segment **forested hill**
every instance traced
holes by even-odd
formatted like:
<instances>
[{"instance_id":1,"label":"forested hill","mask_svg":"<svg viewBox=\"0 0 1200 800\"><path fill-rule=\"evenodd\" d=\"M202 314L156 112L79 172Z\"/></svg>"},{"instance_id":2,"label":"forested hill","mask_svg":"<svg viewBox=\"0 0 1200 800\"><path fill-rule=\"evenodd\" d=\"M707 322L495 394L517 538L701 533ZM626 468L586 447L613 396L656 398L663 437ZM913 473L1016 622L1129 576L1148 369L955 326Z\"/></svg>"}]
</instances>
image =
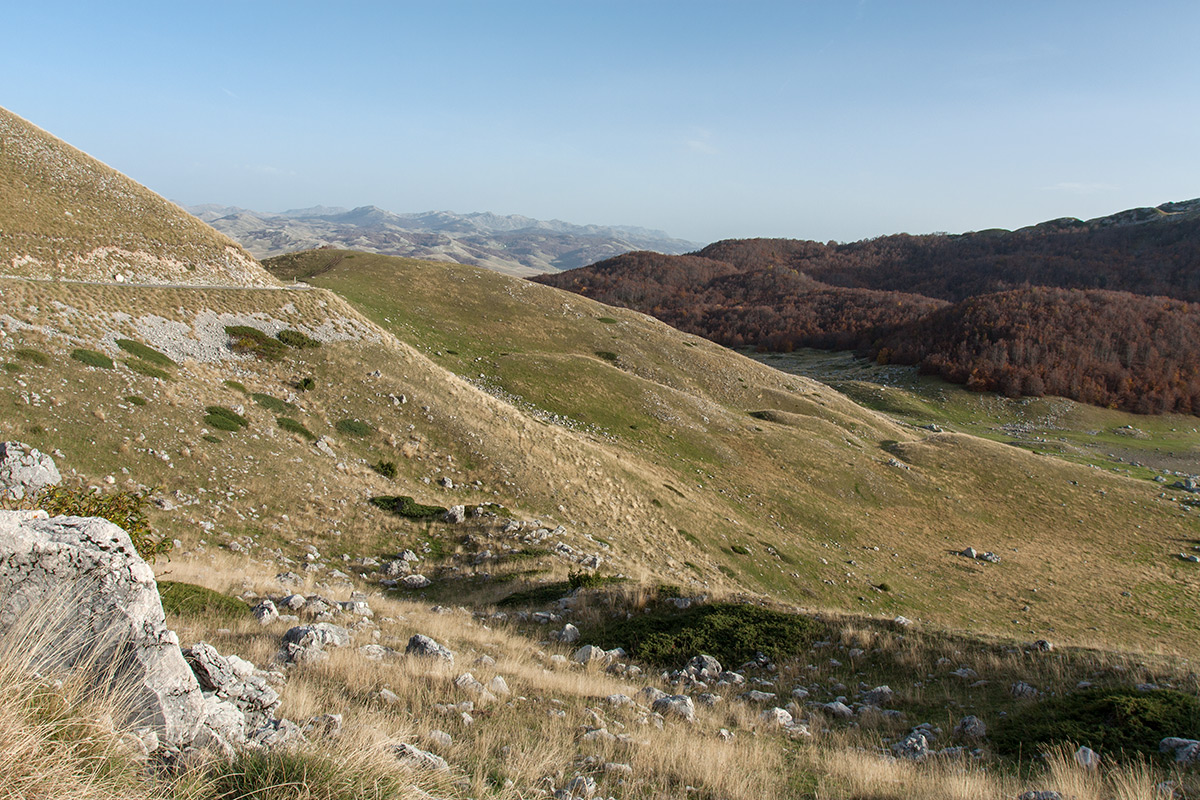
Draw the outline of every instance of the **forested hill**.
<instances>
[{"instance_id":1,"label":"forested hill","mask_svg":"<svg viewBox=\"0 0 1200 800\"><path fill-rule=\"evenodd\" d=\"M979 390L1002 391L1011 395L1049 393L1145 413L1169 411L1200 413L1200 218L1200 199L1088 220L1061 219L1014 231L993 230L957 235L891 236L847 244L775 239L727 240L682 257L634 252L584 268L534 279L606 302L643 311L679 328L730 346L755 346L780 352L803 346L855 350L876 359L911 364Z\"/></svg>"}]
</instances>

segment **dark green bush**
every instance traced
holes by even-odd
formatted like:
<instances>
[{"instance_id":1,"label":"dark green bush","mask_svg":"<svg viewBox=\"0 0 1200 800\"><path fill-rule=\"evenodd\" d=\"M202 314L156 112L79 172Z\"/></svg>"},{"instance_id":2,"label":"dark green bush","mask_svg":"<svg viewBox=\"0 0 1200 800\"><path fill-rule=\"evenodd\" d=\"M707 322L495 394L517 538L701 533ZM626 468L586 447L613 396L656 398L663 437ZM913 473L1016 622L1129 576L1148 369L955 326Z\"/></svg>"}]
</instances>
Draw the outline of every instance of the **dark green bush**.
<instances>
[{"instance_id":1,"label":"dark green bush","mask_svg":"<svg viewBox=\"0 0 1200 800\"><path fill-rule=\"evenodd\" d=\"M24 367L20 364L13 362L4 362L3 368L6 372L13 373L20 373L24 371Z\"/></svg>"},{"instance_id":2,"label":"dark green bush","mask_svg":"<svg viewBox=\"0 0 1200 800\"><path fill-rule=\"evenodd\" d=\"M42 489L35 498L35 507L43 509L52 516L64 515L69 516L99 517L109 520L123 529L128 533L137 552L145 559L152 562L159 555L168 551L171 546L170 540L161 540L155 536L145 512L148 498L139 492L119 491L105 494L58 486Z\"/></svg>"},{"instance_id":3,"label":"dark green bush","mask_svg":"<svg viewBox=\"0 0 1200 800\"><path fill-rule=\"evenodd\" d=\"M734 553L740 555L751 555L751 550L747 546L741 545L734 545L729 548Z\"/></svg>"},{"instance_id":4,"label":"dark green bush","mask_svg":"<svg viewBox=\"0 0 1200 800\"><path fill-rule=\"evenodd\" d=\"M423 519L442 517L447 511L446 507L419 504L411 496L377 496L370 499L371 504L379 508L401 517L412 519Z\"/></svg>"},{"instance_id":5,"label":"dark green bush","mask_svg":"<svg viewBox=\"0 0 1200 800\"><path fill-rule=\"evenodd\" d=\"M595 356L612 363L616 363L619 357L616 353L609 351L595 351Z\"/></svg>"},{"instance_id":6,"label":"dark green bush","mask_svg":"<svg viewBox=\"0 0 1200 800\"><path fill-rule=\"evenodd\" d=\"M602 323L607 324L616 324L617 320L610 317L605 316L601 317L598 317L597 320Z\"/></svg>"},{"instance_id":7,"label":"dark green bush","mask_svg":"<svg viewBox=\"0 0 1200 800\"><path fill-rule=\"evenodd\" d=\"M190 616L211 616L227 618L235 618L247 615L250 607L242 600L225 595L202 586L187 583L170 581L158 581L158 588L164 612Z\"/></svg>"},{"instance_id":8,"label":"dark green bush","mask_svg":"<svg viewBox=\"0 0 1200 800\"><path fill-rule=\"evenodd\" d=\"M285 414L297 411L299 409L293 404L263 393L252 393L250 396L254 402L263 407L278 414Z\"/></svg>"},{"instance_id":9,"label":"dark green bush","mask_svg":"<svg viewBox=\"0 0 1200 800\"><path fill-rule=\"evenodd\" d=\"M823 624L810 618L751 605L731 604L698 605L680 612L642 614L629 619L610 622L591 632L591 638L609 648L620 646L633 655L648 662L665 667L679 667L696 654L711 654L726 665L737 665L752 659L760 652L774 659L792 656L805 649L827 632Z\"/></svg>"},{"instance_id":10,"label":"dark green bush","mask_svg":"<svg viewBox=\"0 0 1200 800\"><path fill-rule=\"evenodd\" d=\"M1059 743L1087 746L1107 757L1132 759L1140 755L1158 757L1158 744L1165 736L1200 739L1200 701L1193 695L1166 689L1139 691L1131 686L1088 690L1039 700L1019 708L996 720L990 737L998 752L1004 755L1028 757Z\"/></svg>"},{"instance_id":11,"label":"dark green bush","mask_svg":"<svg viewBox=\"0 0 1200 800\"><path fill-rule=\"evenodd\" d=\"M126 339L117 339L116 344L119 348L141 360L162 367L173 367L178 365L171 358L155 349L137 341Z\"/></svg>"},{"instance_id":12,"label":"dark green bush","mask_svg":"<svg viewBox=\"0 0 1200 800\"><path fill-rule=\"evenodd\" d=\"M212 434L204 434L201 438L205 441L212 443L218 443L223 442L221 438Z\"/></svg>"},{"instance_id":13,"label":"dark green bush","mask_svg":"<svg viewBox=\"0 0 1200 800\"><path fill-rule=\"evenodd\" d=\"M12 351L12 355L16 358L39 366L49 366L51 362L50 356L39 350L32 348L17 348Z\"/></svg>"},{"instance_id":14,"label":"dark green bush","mask_svg":"<svg viewBox=\"0 0 1200 800\"><path fill-rule=\"evenodd\" d=\"M115 366L113 360L104 354L90 349L79 348L72 351L71 358L93 367L107 369L111 369Z\"/></svg>"},{"instance_id":15,"label":"dark green bush","mask_svg":"<svg viewBox=\"0 0 1200 800\"><path fill-rule=\"evenodd\" d=\"M301 349L316 348L320 346L321 342L298 330L290 329L285 329L276 334L276 338L281 342L289 347Z\"/></svg>"},{"instance_id":16,"label":"dark green bush","mask_svg":"<svg viewBox=\"0 0 1200 800\"><path fill-rule=\"evenodd\" d=\"M398 472L396 462L382 460L370 466L371 468L380 475L388 479L396 479Z\"/></svg>"},{"instance_id":17,"label":"dark green bush","mask_svg":"<svg viewBox=\"0 0 1200 800\"><path fill-rule=\"evenodd\" d=\"M281 416L277 418L277 423L279 427L291 433L297 434L310 441L315 441L318 437L299 421L293 418Z\"/></svg>"},{"instance_id":18,"label":"dark green bush","mask_svg":"<svg viewBox=\"0 0 1200 800\"><path fill-rule=\"evenodd\" d=\"M150 364L136 359L129 359L122 362L129 368L135 372L145 376L160 379L165 381L172 380L172 375L166 371Z\"/></svg>"},{"instance_id":19,"label":"dark green bush","mask_svg":"<svg viewBox=\"0 0 1200 800\"><path fill-rule=\"evenodd\" d=\"M204 422L211 427L228 431L236 431L249 426L249 421L243 416L224 406L206 406Z\"/></svg>"},{"instance_id":20,"label":"dark green bush","mask_svg":"<svg viewBox=\"0 0 1200 800\"><path fill-rule=\"evenodd\" d=\"M230 348L233 352L252 355L263 360L278 360L284 354L286 347L281 341L256 328L249 326L226 326L225 330L230 338Z\"/></svg>"},{"instance_id":21,"label":"dark green bush","mask_svg":"<svg viewBox=\"0 0 1200 800\"><path fill-rule=\"evenodd\" d=\"M336 422L335 426L336 430L344 434L363 437L370 435L375 430L369 424L358 420L350 419L343 419Z\"/></svg>"},{"instance_id":22,"label":"dark green bush","mask_svg":"<svg viewBox=\"0 0 1200 800\"><path fill-rule=\"evenodd\" d=\"M139 406L143 406L147 405L148 401L144 398L139 396L132 395L128 396L124 396L124 400L134 405Z\"/></svg>"},{"instance_id":23,"label":"dark green bush","mask_svg":"<svg viewBox=\"0 0 1200 800\"><path fill-rule=\"evenodd\" d=\"M314 378L310 377L305 377L292 383L293 387L300 391L308 391L315 388L316 382Z\"/></svg>"},{"instance_id":24,"label":"dark green bush","mask_svg":"<svg viewBox=\"0 0 1200 800\"><path fill-rule=\"evenodd\" d=\"M223 385L229 388L239 392L245 395L249 395L249 392L245 386L237 380L228 379L223 381Z\"/></svg>"}]
</instances>

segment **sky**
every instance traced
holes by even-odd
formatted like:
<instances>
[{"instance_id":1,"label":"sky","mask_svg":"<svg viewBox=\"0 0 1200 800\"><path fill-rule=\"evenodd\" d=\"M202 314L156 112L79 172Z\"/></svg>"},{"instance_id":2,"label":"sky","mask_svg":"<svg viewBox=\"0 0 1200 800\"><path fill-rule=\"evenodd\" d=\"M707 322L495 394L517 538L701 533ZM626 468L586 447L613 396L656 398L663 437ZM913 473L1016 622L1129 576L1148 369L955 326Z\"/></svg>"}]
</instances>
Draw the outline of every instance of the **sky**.
<instances>
[{"instance_id":1,"label":"sky","mask_svg":"<svg viewBox=\"0 0 1200 800\"><path fill-rule=\"evenodd\" d=\"M1067 215L1085 218L1200 196L1200 2L854 0L817 2L619 0L360 2L43 2L9 4L0 56L0 104L182 205L217 203L268 212L305 207L374 205L399 213L435 210L486 211L589 224L643 226L697 242L761 236L847 241L894 233L1013 228Z\"/></svg>"}]
</instances>

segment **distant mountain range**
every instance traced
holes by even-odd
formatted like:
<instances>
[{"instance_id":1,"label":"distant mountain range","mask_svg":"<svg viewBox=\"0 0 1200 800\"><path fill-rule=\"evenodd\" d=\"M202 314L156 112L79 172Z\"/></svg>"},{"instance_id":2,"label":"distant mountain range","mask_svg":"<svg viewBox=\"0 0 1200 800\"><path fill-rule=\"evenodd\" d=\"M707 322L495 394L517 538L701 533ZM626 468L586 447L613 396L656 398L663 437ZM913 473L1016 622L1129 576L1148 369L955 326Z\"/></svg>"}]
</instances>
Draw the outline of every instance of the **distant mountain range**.
<instances>
[{"instance_id":1,"label":"distant mountain range","mask_svg":"<svg viewBox=\"0 0 1200 800\"><path fill-rule=\"evenodd\" d=\"M1051 394L1143 413L1169 412L1200 413L1200 199L1129 210L1088 221L1062 218L1013 231L994 229L958 235L895 235L845 244L779 239L726 240L686 255L629 253L580 269L535 279L603 302L641 310L685 331L728 345L786 352L796 347L852 349L879 361L912 364L974 389L997 391L1013 396Z\"/></svg>"},{"instance_id":2,"label":"distant mountain range","mask_svg":"<svg viewBox=\"0 0 1200 800\"><path fill-rule=\"evenodd\" d=\"M327 246L377 253L476 265L520 277L577 268L633 250L651 250L671 254L695 250L702 245L674 238L661 231L629 226L576 225L558 220L545 221L518 215L499 215L483 212L459 214L443 210L399 215L371 205L352 209L320 206L274 213L210 204L187 207L187 211L233 239L259 259Z\"/></svg>"}]
</instances>

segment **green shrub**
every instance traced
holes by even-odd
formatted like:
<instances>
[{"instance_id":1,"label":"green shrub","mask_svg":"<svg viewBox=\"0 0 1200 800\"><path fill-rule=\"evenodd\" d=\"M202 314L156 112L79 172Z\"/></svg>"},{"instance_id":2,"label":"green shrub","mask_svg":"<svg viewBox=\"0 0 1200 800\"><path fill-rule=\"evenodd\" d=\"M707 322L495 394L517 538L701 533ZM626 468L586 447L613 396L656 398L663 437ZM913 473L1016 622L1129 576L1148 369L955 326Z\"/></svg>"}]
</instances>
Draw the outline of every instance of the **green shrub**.
<instances>
[{"instance_id":1,"label":"green shrub","mask_svg":"<svg viewBox=\"0 0 1200 800\"><path fill-rule=\"evenodd\" d=\"M141 360L162 367L173 367L178 365L171 358L155 349L137 341L126 339L117 339L116 344L119 348Z\"/></svg>"},{"instance_id":2,"label":"green shrub","mask_svg":"<svg viewBox=\"0 0 1200 800\"><path fill-rule=\"evenodd\" d=\"M133 395L123 397L125 401L137 406L145 406L148 402L145 398Z\"/></svg>"},{"instance_id":3,"label":"green shrub","mask_svg":"<svg viewBox=\"0 0 1200 800\"><path fill-rule=\"evenodd\" d=\"M147 501L146 494L130 491L120 491L108 493L90 492L86 490L56 486L42 489L35 498L35 507L46 510L51 516L65 515L70 516L100 517L109 520L123 529L128 533L136 550L145 560L153 562L157 556L168 551L172 543L168 540L162 540L155 536L145 512Z\"/></svg>"},{"instance_id":4,"label":"green shrub","mask_svg":"<svg viewBox=\"0 0 1200 800\"><path fill-rule=\"evenodd\" d=\"M609 351L595 351L595 356L612 363L616 363L619 357L616 353Z\"/></svg>"},{"instance_id":5,"label":"green shrub","mask_svg":"<svg viewBox=\"0 0 1200 800\"><path fill-rule=\"evenodd\" d=\"M604 316L596 318L598 321L605 324L616 324L617 320L613 318Z\"/></svg>"},{"instance_id":6,"label":"green shrub","mask_svg":"<svg viewBox=\"0 0 1200 800\"><path fill-rule=\"evenodd\" d=\"M314 389L316 384L314 377L304 377L293 382L292 386L299 391L308 391Z\"/></svg>"},{"instance_id":7,"label":"green shrub","mask_svg":"<svg viewBox=\"0 0 1200 800\"><path fill-rule=\"evenodd\" d=\"M568 579L567 584L570 590L581 588L596 588L607 585L625 582L628 579L617 576L602 576L596 572L576 571L571 571L568 575Z\"/></svg>"},{"instance_id":8,"label":"green shrub","mask_svg":"<svg viewBox=\"0 0 1200 800\"><path fill-rule=\"evenodd\" d=\"M336 430L344 434L362 437L370 435L375 430L369 424L358 420L350 419L343 419L336 422L335 426Z\"/></svg>"},{"instance_id":9,"label":"green shrub","mask_svg":"<svg viewBox=\"0 0 1200 800\"><path fill-rule=\"evenodd\" d=\"M678 613L651 613L605 624L590 633L591 639L602 643L605 649L620 646L634 656L659 666L679 667L696 654L711 654L726 665L737 665L752 659L760 652L774 659L792 656L807 648L826 632L824 625L810 618L751 605L729 604L698 605Z\"/></svg>"},{"instance_id":10,"label":"green shrub","mask_svg":"<svg viewBox=\"0 0 1200 800\"><path fill-rule=\"evenodd\" d=\"M115 366L113 360L104 354L90 349L79 348L72 351L71 358L93 367L107 369L111 369Z\"/></svg>"},{"instance_id":11,"label":"green shrub","mask_svg":"<svg viewBox=\"0 0 1200 800\"><path fill-rule=\"evenodd\" d=\"M285 329L276 334L276 338L284 344L290 347L300 349L316 348L320 346L321 342L298 330L290 329Z\"/></svg>"},{"instance_id":12,"label":"green shrub","mask_svg":"<svg viewBox=\"0 0 1200 800\"><path fill-rule=\"evenodd\" d=\"M398 472L396 462L382 460L370 466L371 468L380 475L388 479L396 479Z\"/></svg>"},{"instance_id":13,"label":"green shrub","mask_svg":"<svg viewBox=\"0 0 1200 800\"><path fill-rule=\"evenodd\" d=\"M1107 757L1132 759L1140 755L1157 757L1159 743L1165 736L1200 739L1200 701L1193 695L1166 689L1139 691L1130 686L1089 690L1042 699L1019 708L996 720L990 737L998 752L1007 756L1032 755L1058 743L1085 745Z\"/></svg>"},{"instance_id":14,"label":"green shrub","mask_svg":"<svg viewBox=\"0 0 1200 800\"><path fill-rule=\"evenodd\" d=\"M281 416L277 418L277 423L279 427L288 432L300 435L309 441L315 441L318 437L299 421L293 418Z\"/></svg>"},{"instance_id":15,"label":"green shrub","mask_svg":"<svg viewBox=\"0 0 1200 800\"><path fill-rule=\"evenodd\" d=\"M20 373L24 371L24 367L20 364L13 362L6 362L3 364L3 368L6 372L13 373Z\"/></svg>"},{"instance_id":16,"label":"green shrub","mask_svg":"<svg viewBox=\"0 0 1200 800\"><path fill-rule=\"evenodd\" d=\"M172 375L166 371L159 368L148 363L134 359L130 359L123 362L130 369L135 372L148 377L155 378L166 381L172 380Z\"/></svg>"},{"instance_id":17,"label":"green shrub","mask_svg":"<svg viewBox=\"0 0 1200 800\"><path fill-rule=\"evenodd\" d=\"M277 339L256 328L249 326L226 326L225 330L230 338L230 348L233 352L252 355L263 360L277 360L282 357L286 349L285 345Z\"/></svg>"},{"instance_id":18,"label":"green shrub","mask_svg":"<svg viewBox=\"0 0 1200 800\"><path fill-rule=\"evenodd\" d=\"M299 409L293 404L263 393L253 393L249 396L254 402L263 407L278 414L284 414L297 411Z\"/></svg>"},{"instance_id":19,"label":"green shrub","mask_svg":"<svg viewBox=\"0 0 1200 800\"><path fill-rule=\"evenodd\" d=\"M734 554L743 555L751 555L751 550L747 546L741 545L734 545L729 548Z\"/></svg>"},{"instance_id":20,"label":"green shrub","mask_svg":"<svg viewBox=\"0 0 1200 800\"><path fill-rule=\"evenodd\" d=\"M236 618L248 615L250 608L244 601L220 593L202 586L188 583L169 581L158 581L158 588L164 611L172 614L191 616L210 616L228 618Z\"/></svg>"},{"instance_id":21,"label":"green shrub","mask_svg":"<svg viewBox=\"0 0 1200 800\"><path fill-rule=\"evenodd\" d=\"M224 406L206 406L206 415L203 421L211 427L223 430L236 432L242 428L249 426L249 421L243 416Z\"/></svg>"},{"instance_id":22,"label":"green shrub","mask_svg":"<svg viewBox=\"0 0 1200 800\"><path fill-rule=\"evenodd\" d=\"M377 496L371 498L370 502L377 507L398 516L411 519L425 519L442 517L447 511L446 507L419 504L411 496Z\"/></svg>"},{"instance_id":23,"label":"green shrub","mask_svg":"<svg viewBox=\"0 0 1200 800\"><path fill-rule=\"evenodd\" d=\"M223 381L223 385L229 388L248 396L250 393L244 385L238 381L229 379Z\"/></svg>"},{"instance_id":24,"label":"green shrub","mask_svg":"<svg viewBox=\"0 0 1200 800\"><path fill-rule=\"evenodd\" d=\"M51 362L50 356L39 350L32 348L17 348L12 351L12 355L16 358L39 366L49 366Z\"/></svg>"},{"instance_id":25,"label":"green shrub","mask_svg":"<svg viewBox=\"0 0 1200 800\"><path fill-rule=\"evenodd\" d=\"M204 434L201 438L205 441L212 443L219 443L223 441L221 438L212 434Z\"/></svg>"}]
</instances>

